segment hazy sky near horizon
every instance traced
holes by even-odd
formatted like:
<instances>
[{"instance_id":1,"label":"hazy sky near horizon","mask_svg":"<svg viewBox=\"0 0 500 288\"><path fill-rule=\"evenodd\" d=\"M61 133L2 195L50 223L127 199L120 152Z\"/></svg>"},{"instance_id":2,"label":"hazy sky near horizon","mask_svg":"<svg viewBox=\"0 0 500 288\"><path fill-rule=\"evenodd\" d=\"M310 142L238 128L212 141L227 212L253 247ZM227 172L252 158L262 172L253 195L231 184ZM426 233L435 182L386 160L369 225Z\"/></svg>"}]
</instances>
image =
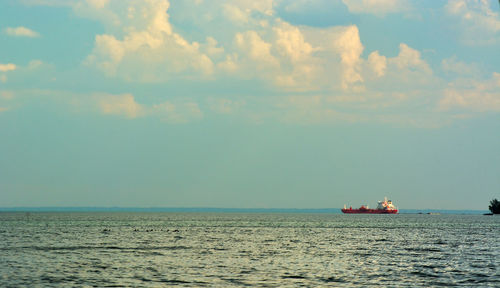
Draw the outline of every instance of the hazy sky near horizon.
<instances>
[{"instance_id":1,"label":"hazy sky near horizon","mask_svg":"<svg viewBox=\"0 0 500 288\"><path fill-rule=\"evenodd\" d=\"M0 207L27 206L132 206L260 208L326 208L375 203L387 195L401 208L462 209L486 209L491 198L500 198L500 12L499 1L311 0L6 0L0 2Z\"/></svg>"}]
</instances>

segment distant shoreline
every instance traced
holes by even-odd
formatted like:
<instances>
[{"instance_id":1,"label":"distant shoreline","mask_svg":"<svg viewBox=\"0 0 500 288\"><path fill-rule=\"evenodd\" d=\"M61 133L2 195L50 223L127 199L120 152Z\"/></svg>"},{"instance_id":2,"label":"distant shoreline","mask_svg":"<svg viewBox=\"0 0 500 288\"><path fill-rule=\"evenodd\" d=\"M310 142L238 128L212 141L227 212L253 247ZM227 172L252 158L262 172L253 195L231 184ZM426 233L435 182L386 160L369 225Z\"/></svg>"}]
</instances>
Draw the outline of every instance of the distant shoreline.
<instances>
[{"instance_id":1,"label":"distant shoreline","mask_svg":"<svg viewBox=\"0 0 500 288\"><path fill-rule=\"evenodd\" d=\"M325 214L342 214L339 208L310 209L294 208L220 208L198 207L0 207L0 212L162 212L195 213L270 213ZM412 209L401 209L399 214L425 214L429 213L452 214L475 214L479 215L490 212L487 210L466 210Z\"/></svg>"}]
</instances>

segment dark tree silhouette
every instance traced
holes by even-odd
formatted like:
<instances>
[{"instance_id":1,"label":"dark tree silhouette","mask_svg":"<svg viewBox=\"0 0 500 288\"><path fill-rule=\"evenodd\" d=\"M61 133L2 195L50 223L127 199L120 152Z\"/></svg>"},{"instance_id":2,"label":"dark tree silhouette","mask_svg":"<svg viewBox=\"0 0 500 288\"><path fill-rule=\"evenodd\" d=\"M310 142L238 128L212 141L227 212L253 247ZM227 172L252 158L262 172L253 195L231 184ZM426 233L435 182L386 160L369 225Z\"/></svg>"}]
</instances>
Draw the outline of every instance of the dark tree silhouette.
<instances>
[{"instance_id":1,"label":"dark tree silhouette","mask_svg":"<svg viewBox=\"0 0 500 288\"><path fill-rule=\"evenodd\" d=\"M490 201L490 203L489 210L494 214L500 214L500 202L496 199L494 199Z\"/></svg>"}]
</instances>

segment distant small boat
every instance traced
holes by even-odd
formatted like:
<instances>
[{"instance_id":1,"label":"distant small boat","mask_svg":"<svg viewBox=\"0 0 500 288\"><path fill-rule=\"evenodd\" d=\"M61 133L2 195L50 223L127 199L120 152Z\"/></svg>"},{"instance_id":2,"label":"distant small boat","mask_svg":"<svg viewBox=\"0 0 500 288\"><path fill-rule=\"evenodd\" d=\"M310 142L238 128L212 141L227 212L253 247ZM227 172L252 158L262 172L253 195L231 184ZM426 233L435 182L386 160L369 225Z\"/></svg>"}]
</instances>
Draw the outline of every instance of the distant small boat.
<instances>
[{"instance_id":1,"label":"distant small boat","mask_svg":"<svg viewBox=\"0 0 500 288\"><path fill-rule=\"evenodd\" d=\"M431 215L442 215L438 212L429 212L426 214Z\"/></svg>"},{"instance_id":2,"label":"distant small boat","mask_svg":"<svg viewBox=\"0 0 500 288\"><path fill-rule=\"evenodd\" d=\"M357 209L353 209L352 206L348 209L345 204L344 207L341 211L346 214L396 214L398 213L398 209L394 206L391 200L387 200L386 196L383 201L378 201L378 205L376 209L371 209L367 206L363 205L359 208Z\"/></svg>"}]
</instances>

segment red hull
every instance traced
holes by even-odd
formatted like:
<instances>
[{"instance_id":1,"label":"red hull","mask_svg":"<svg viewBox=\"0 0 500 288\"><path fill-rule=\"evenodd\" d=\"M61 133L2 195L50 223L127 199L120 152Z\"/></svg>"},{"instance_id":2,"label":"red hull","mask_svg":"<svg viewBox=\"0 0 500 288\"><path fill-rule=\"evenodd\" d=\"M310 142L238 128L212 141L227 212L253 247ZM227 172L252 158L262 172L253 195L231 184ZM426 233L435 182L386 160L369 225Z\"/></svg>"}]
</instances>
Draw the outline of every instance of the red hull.
<instances>
[{"instance_id":1,"label":"red hull","mask_svg":"<svg viewBox=\"0 0 500 288\"><path fill-rule=\"evenodd\" d=\"M373 209L363 208L355 209L349 208L351 209L341 209L342 212L348 214L397 214L398 212L398 210L397 209L389 210L385 210Z\"/></svg>"}]
</instances>

